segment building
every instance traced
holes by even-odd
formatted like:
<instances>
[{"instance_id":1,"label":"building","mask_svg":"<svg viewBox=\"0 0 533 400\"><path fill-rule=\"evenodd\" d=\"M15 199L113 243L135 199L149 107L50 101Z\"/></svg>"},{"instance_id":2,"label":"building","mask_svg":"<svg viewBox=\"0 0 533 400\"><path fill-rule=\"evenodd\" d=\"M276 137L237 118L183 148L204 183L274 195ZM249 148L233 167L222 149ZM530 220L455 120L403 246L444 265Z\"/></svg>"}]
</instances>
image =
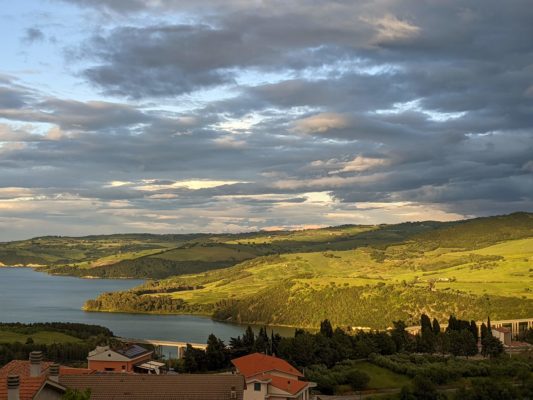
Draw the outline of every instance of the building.
<instances>
[{"instance_id":1,"label":"building","mask_svg":"<svg viewBox=\"0 0 533 400\"><path fill-rule=\"evenodd\" d=\"M82 390L91 389L91 400L192 400L243 400L245 383L243 376L228 374L221 375L209 374L149 375L145 374L117 374L101 374L70 376L60 377L60 384L67 388Z\"/></svg>"},{"instance_id":2,"label":"building","mask_svg":"<svg viewBox=\"0 0 533 400\"><path fill-rule=\"evenodd\" d=\"M492 335L500 340L504 346L510 346L512 342L512 333L511 329L503 327L493 327L492 329L491 327Z\"/></svg>"},{"instance_id":3,"label":"building","mask_svg":"<svg viewBox=\"0 0 533 400\"><path fill-rule=\"evenodd\" d=\"M31 352L29 361L17 360L13 360L0 369L0 400L51 400L60 399L65 392L65 389L59 382L60 377L73 374L79 375L90 374L93 372L87 369L66 367L51 363L42 361L43 356L41 352Z\"/></svg>"},{"instance_id":4,"label":"building","mask_svg":"<svg viewBox=\"0 0 533 400\"><path fill-rule=\"evenodd\" d=\"M89 354L87 358L88 362L88 368L95 371L104 372L141 372L136 370L139 365L140 369L147 369L140 367L143 365L155 368L152 361L153 352L137 345L128 345L121 349L114 349L109 346L99 346ZM165 364L158 363L160 368ZM160 373L158 369L156 373Z\"/></svg>"},{"instance_id":5,"label":"building","mask_svg":"<svg viewBox=\"0 0 533 400\"><path fill-rule=\"evenodd\" d=\"M310 400L309 391L310 387L314 387L314 383L299 380L305 376L294 367L285 361L279 358L258 353L255 353L232 360L237 373L242 374L246 380L246 388L244 392L244 400L286 400L290 399L303 400Z\"/></svg>"},{"instance_id":6,"label":"building","mask_svg":"<svg viewBox=\"0 0 533 400\"><path fill-rule=\"evenodd\" d=\"M221 375L208 374L188 375L167 375L96 372L88 369L72 368L62 366L48 362L42 362L42 352L32 352L29 361L14 360L0 369L0 400L60 400L69 388L81 390L90 389L92 400L212 400L243 400L244 396L245 381L242 375L227 374Z\"/></svg>"}]
</instances>

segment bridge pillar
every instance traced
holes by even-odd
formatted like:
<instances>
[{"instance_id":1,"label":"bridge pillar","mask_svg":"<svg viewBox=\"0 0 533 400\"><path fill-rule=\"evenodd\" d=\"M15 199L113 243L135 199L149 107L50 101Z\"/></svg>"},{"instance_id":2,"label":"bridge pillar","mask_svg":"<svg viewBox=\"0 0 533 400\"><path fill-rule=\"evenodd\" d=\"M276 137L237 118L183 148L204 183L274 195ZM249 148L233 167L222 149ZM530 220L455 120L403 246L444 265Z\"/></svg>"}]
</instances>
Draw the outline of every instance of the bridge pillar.
<instances>
[{"instance_id":1,"label":"bridge pillar","mask_svg":"<svg viewBox=\"0 0 533 400\"><path fill-rule=\"evenodd\" d=\"M180 359L184 357L185 353L186 346L178 346L177 349L177 358Z\"/></svg>"}]
</instances>

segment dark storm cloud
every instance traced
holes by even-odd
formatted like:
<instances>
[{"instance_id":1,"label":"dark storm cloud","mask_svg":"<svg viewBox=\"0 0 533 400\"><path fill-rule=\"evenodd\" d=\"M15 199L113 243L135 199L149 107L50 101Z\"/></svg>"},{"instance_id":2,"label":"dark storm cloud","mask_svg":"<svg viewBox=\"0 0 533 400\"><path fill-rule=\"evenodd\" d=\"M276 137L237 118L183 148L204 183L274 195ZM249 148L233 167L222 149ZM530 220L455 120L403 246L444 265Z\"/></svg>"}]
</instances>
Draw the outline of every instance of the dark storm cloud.
<instances>
[{"instance_id":1,"label":"dark storm cloud","mask_svg":"<svg viewBox=\"0 0 533 400\"><path fill-rule=\"evenodd\" d=\"M432 212L454 213L448 215L483 215L533 208L533 9L527 0L512 0L504 5L494 0L446 1L415 0L389 1L229 1L169 1L70 0L86 9L97 8L114 22L78 46L79 72L101 91L127 100L85 101L48 96L0 75L0 116L7 125L0 129L0 189L9 188L8 197L22 186L21 196L63 201L70 208L77 198L87 217L94 208L127 230L144 230L157 223L153 229L220 230L254 229L263 226L315 223L335 224L367 210L395 211L385 204L412 204L429 208L419 218L432 218ZM190 188L185 182L193 180L198 187Z\"/></svg>"}]
</instances>

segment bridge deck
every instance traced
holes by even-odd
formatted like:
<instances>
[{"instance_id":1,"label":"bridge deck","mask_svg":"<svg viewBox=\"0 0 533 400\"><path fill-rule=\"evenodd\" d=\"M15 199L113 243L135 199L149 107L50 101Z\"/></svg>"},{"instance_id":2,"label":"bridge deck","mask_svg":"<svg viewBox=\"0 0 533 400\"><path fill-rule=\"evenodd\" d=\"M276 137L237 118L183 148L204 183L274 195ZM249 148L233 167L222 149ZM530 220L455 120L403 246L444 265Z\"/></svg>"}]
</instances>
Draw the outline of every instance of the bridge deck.
<instances>
[{"instance_id":1,"label":"bridge deck","mask_svg":"<svg viewBox=\"0 0 533 400\"><path fill-rule=\"evenodd\" d=\"M129 343L148 344L156 346L175 347L179 348L188 346L187 344L191 345L193 348L202 349L206 349L208 345L203 344L188 342L169 341L161 340L144 339L126 338L116 338L120 341Z\"/></svg>"}]
</instances>

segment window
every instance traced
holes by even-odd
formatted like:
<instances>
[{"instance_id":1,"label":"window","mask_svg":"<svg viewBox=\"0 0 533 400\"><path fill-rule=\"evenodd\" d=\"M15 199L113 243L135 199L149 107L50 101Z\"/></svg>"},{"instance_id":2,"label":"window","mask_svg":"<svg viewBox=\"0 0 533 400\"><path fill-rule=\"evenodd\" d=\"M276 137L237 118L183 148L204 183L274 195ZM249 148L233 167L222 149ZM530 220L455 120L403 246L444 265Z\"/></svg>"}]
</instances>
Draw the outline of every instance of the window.
<instances>
[{"instance_id":1,"label":"window","mask_svg":"<svg viewBox=\"0 0 533 400\"><path fill-rule=\"evenodd\" d=\"M254 391L261 391L261 383L254 383Z\"/></svg>"},{"instance_id":2,"label":"window","mask_svg":"<svg viewBox=\"0 0 533 400\"><path fill-rule=\"evenodd\" d=\"M105 368L105 371L115 371L115 368Z\"/></svg>"}]
</instances>

